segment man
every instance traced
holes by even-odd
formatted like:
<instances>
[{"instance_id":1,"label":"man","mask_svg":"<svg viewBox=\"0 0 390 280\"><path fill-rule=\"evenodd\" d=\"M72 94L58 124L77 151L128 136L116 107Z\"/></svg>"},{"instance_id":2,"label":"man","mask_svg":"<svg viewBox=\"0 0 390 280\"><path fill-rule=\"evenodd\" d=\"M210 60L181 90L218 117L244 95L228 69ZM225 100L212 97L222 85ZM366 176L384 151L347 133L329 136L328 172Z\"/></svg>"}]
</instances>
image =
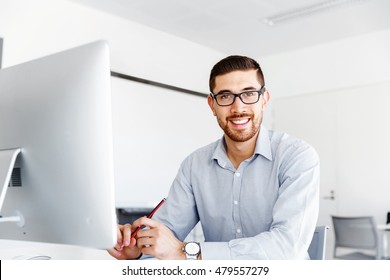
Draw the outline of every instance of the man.
<instances>
[{"instance_id":1,"label":"man","mask_svg":"<svg viewBox=\"0 0 390 280\"><path fill-rule=\"evenodd\" d=\"M155 215L153 220L145 217L138 219L131 225L118 225L118 244L108 252L117 259L136 259L148 254L160 259L308 259L307 251L315 228L318 214L319 176L319 159L313 148L304 142L286 134L267 130L262 124L263 114L270 97L265 85L262 71L258 63L251 58L240 56L229 56L216 64L212 69L209 82L211 94L208 98L208 103L220 126L224 132L224 136L219 140L194 152L184 160L173 183L166 202ZM206 241L199 243L182 241L200 220ZM135 238L130 238L132 230L142 225L147 228L138 232Z\"/></svg>"}]
</instances>

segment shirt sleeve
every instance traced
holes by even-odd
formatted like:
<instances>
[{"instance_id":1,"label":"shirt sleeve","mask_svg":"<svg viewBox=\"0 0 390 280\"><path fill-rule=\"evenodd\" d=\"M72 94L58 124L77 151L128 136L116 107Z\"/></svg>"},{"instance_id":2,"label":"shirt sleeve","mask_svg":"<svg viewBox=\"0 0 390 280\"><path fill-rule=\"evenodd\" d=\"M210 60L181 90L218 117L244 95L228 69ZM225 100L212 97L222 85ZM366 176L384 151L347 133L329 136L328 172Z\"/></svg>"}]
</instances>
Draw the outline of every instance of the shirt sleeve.
<instances>
[{"instance_id":1,"label":"shirt sleeve","mask_svg":"<svg viewBox=\"0 0 390 280\"><path fill-rule=\"evenodd\" d=\"M213 259L266 259L274 260L293 259L308 259L307 250L310 244L315 228L318 216L319 202L319 159L317 154L313 148L307 145L293 146L288 153L284 153L280 166L279 175L279 195L273 209L273 221L269 231L263 232L255 236L237 239L234 239L228 242L207 242L201 243L202 259L210 260Z\"/></svg>"},{"instance_id":2,"label":"shirt sleeve","mask_svg":"<svg viewBox=\"0 0 390 280\"><path fill-rule=\"evenodd\" d=\"M196 206L194 195L188 180L188 175L190 171L189 158L183 161L169 191L166 202L154 216L154 218L167 226L179 240L184 240L189 233L195 226L198 222L199 218Z\"/></svg>"}]
</instances>

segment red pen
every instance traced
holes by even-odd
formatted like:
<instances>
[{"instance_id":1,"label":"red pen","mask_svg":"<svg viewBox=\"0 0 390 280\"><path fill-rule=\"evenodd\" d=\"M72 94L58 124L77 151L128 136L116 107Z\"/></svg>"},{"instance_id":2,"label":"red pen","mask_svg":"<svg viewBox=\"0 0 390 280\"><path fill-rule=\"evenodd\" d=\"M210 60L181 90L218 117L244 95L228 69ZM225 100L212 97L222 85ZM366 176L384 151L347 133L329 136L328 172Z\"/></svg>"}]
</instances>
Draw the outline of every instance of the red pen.
<instances>
[{"instance_id":1,"label":"red pen","mask_svg":"<svg viewBox=\"0 0 390 280\"><path fill-rule=\"evenodd\" d=\"M166 200L164 197L157 206L148 214L147 218L152 218L152 217L155 213ZM142 227L143 226L139 226L132 232L131 237L132 238L134 238L137 233Z\"/></svg>"}]
</instances>

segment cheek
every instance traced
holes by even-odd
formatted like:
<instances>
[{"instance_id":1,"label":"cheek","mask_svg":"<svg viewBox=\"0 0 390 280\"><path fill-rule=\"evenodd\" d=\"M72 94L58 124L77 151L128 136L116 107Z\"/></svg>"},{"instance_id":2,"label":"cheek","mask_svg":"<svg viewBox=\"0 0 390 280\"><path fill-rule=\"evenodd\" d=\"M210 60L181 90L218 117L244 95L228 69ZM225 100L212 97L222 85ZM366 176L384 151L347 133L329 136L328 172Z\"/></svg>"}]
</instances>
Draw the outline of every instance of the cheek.
<instances>
[{"instance_id":1,"label":"cheek","mask_svg":"<svg viewBox=\"0 0 390 280\"><path fill-rule=\"evenodd\" d=\"M263 111L261 111L257 113L255 117L255 122L257 126L258 124L258 126L262 123L263 117Z\"/></svg>"},{"instance_id":2,"label":"cheek","mask_svg":"<svg viewBox=\"0 0 390 280\"><path fill-rule=\"evenodd\" d=\"M228 111L226 110L223 109L225 108L214 108L213 112L215 116L218 116L216 117L223 119L224 117L225 119L228 114Z\"/></svg>"}]
</instances>

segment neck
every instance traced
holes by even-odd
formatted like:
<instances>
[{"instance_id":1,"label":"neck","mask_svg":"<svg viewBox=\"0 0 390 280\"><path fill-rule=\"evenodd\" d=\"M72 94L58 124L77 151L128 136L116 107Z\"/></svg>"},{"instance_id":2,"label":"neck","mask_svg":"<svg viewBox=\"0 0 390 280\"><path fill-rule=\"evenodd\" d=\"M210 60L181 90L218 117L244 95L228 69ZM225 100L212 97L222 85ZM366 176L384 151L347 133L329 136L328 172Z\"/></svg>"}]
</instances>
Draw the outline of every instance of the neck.
<instances>
[{"instance_id":1,"label":"neck","mask_svg":"<svg viewBox=\"0 0 390 280\"><path fill-rule=\"evenodd\" d=\"M227 136L225 134L225 139L227 152L227 156L232 163L235 168L237 169L241 163L242 162L247 159L251 157L254 153L256 145L257 138L259 134L258 132L255 136L248 140L244 142L238 142L234 141Z\"/></svg>"}]
</instances>

